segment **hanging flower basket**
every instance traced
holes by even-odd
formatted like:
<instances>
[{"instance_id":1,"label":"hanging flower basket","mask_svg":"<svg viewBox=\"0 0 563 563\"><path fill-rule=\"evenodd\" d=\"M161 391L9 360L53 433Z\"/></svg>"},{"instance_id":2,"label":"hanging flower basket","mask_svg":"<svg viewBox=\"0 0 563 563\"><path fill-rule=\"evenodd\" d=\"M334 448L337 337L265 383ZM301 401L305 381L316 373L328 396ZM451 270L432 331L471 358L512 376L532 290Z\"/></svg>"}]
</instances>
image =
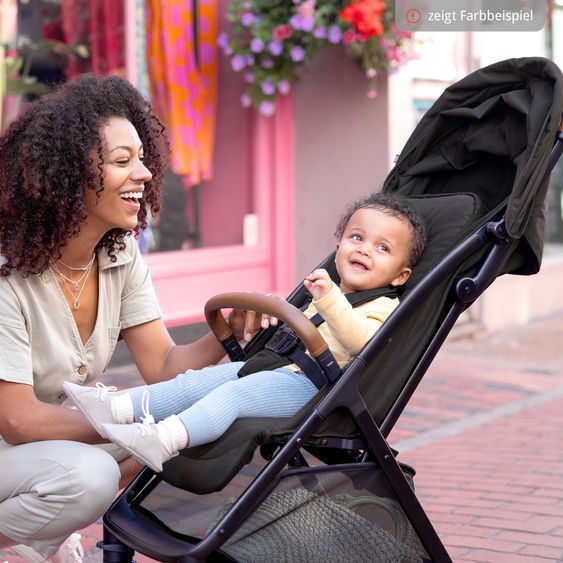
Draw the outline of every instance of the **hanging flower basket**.
<instances>
[{"instance_id":1,"label":"hanging flower basket","mask_svg":"<svg viewBox=\"0 0 563 563\"><path fill-rule=\"evenodd\" d=\"M319 47L325 44L342 44L364 72L368 82L367 96L374 99L377 95L376 80L378 73L387 72L406 60L406 48L411 34L398 30L394 23L394 2L378 0L260 0L232 0L229 6L227 18L232 22L229 32L220 34L218 38L218 45L229 58L234 72L242 72L248 86L240 101L244 107L255 106L265 115L273 115L278 95L285 95L290 91L292 83L298 79L305 63L313 57Z\"/></svg>"}]
</instances>

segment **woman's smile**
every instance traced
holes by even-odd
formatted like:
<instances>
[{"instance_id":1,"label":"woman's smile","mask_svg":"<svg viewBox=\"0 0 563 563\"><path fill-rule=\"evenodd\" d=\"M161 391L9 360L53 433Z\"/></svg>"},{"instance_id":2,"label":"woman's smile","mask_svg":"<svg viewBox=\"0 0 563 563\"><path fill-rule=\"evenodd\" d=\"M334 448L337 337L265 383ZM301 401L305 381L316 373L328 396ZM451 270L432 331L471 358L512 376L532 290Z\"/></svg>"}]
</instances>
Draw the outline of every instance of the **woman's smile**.
<instances>
[{"instance_id":1,"label":"woman's smile","mask_svg":"<svg viewBox=\"0 0 563 563\"><path fill-rule=\"evenodd\" d=\"M143 191L131 191L120 194L120 197L123 203L127 205L133 211L137 214L141 207L141 202L143 195Z\"/></svg>"}]
</instances>

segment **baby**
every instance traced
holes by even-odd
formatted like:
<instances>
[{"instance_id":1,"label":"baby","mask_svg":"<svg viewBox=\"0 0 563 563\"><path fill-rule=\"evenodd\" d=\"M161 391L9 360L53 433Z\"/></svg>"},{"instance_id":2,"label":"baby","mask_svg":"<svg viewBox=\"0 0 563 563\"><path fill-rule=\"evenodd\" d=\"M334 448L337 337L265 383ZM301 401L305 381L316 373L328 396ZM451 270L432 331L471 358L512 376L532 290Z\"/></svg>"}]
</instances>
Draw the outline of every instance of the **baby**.
<instances>
[{"instance_id":1,"label":"baby","mask_svg":"<svg viewBox=\"0 0 563 563\"><path fill-rule=\"evenodd\" d=\"M244 362L234 362L185 372L168 381L116 393L99 382L96 389L65 382L64 389L69 397L91 422L101 435L129 451L133 457L157 472L162 471L162 464L178 453L181 449L211 442L220 437L237 418L252 417L289 417L299 410L319 390L296 364L261 371L238 377ZM398 299L385 296L377 298L353 308L344 294L371 289L401 286L407 281L426 244L426 233L422 221L403 197L389 193L376 193L352 203L340 220L335 234L337 239L335 263L341 282L337 287L324 269L317 269L305 278L304 285L314 298L304 314L310 318L319 312L325 321L318 327L339 365L343 366L360 351L398 304Z\"/></svg>"}]
</instances>

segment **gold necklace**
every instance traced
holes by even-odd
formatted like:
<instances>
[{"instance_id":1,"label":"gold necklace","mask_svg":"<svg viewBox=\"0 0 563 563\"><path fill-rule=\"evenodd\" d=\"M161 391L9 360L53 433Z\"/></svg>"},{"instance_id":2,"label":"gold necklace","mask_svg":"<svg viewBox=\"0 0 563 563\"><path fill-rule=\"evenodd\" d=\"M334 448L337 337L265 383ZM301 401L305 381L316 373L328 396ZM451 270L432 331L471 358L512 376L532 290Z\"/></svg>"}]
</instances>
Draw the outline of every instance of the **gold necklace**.
<instances>
[{"instance_id":1,"label":"gold necklace","mask_svg":"<svg viewBox=\"0 0 563 563\"><path fill-rule=\"evenodd\" d=\"M52 262L51 267L54 272L58 273L72 300L72 304L75 310L78 310L80 306L80 298L84 290L90 272L93 266L94 261L92 260L88 265L86 270L79 280L75 282L75 281L67 277L58 270ZM74 290L67 282L67 280L74 285ZM80 288L80 283L83 285Z\"/></svg>"}]
</instances>

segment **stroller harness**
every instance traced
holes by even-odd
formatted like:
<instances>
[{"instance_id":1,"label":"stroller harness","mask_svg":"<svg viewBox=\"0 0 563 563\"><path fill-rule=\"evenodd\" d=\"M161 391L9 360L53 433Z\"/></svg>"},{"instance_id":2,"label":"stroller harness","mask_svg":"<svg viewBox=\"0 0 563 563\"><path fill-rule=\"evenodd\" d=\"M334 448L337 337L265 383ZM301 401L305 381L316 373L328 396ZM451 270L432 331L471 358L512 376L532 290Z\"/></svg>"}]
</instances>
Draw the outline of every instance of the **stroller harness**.
<instances>
[{"instance_id":1,"label":"stroller harness","mask_svg":"<svg viewBox=\"0 0 563 563\"><path fill-rule=\"evenodd\" d=\"M334 360L324 366L307 354L305 346L295 331L284 323L273 335L266 344L265 349L258 352L245 362L244 366L239 370L238 375L240 377L267 370L272 370L292 364L298 365L306 377L319 389L334 382L339 376L342 370ZM398 297L398 289L392 286L382 288L378 288L350 293L344 295L353 308L381 297ZM325 322L322 316L318 313L309 319L317 327ZM310 300L300 308L303 312L310 304Z\"/></svg>"}]
</instances>

